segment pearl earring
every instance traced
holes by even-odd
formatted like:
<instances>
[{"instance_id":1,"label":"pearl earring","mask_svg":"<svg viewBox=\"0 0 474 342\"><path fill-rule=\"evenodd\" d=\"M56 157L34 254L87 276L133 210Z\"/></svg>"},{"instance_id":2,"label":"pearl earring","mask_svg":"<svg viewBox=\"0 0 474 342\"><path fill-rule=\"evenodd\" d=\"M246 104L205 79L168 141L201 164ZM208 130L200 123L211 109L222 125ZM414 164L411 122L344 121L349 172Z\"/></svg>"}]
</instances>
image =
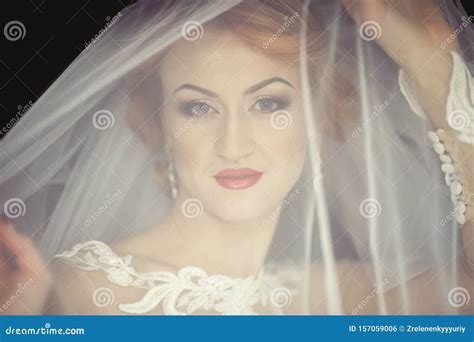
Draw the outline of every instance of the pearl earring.
<instances>
[{"instance_id":1,"label":"pearl earring","mask_svg":"<svg viewBox=\"0 0 474 342\"><path fill-rule=\"evenodd\" d=\"M177 198L178 191L177 186L177 180L176 173L173 161L172 161L170 157L170 160L168 164L168 178L171 191L171 195L174 200Z\"/></svg>"}]
</instances>

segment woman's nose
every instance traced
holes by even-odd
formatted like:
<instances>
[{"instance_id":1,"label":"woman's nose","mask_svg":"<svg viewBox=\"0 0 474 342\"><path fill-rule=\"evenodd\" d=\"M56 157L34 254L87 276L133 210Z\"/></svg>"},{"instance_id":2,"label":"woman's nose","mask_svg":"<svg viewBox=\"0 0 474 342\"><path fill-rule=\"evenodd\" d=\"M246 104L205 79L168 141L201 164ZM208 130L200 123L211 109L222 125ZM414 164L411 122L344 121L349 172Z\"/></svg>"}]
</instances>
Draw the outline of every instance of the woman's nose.
<instances>
[{"instance_id":1,"label":"woman's nose","mask_svg":"<svg viewBox=\"0 0 474 342\"><path fill-rule=\"evenodd\" d=\"M224 116L221 124L218 129L218 138L215 144L216 152L222 158L232 161L238 161L252 154L255 149L255 142L252 130L248 123L248 119L236 113Z\"/></svg>"}]
</instances>

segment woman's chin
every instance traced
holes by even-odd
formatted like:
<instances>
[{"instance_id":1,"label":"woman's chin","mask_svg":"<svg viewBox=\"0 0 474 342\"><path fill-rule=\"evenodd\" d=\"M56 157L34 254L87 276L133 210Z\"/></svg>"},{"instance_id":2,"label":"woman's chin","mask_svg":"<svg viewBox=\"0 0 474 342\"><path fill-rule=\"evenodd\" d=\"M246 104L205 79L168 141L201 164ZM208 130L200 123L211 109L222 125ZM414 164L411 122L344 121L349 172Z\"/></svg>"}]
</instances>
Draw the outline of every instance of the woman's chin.
<instances>
[{"instance_id":1,"label":"woman's chin","mask_svg":"<svg viewBox=\"0 0 474 342\"><path fill-rule=\"evenodd\" d=\"M248 199L242 199L238 200L234 199L222 199L217 203L209 204L211 205L213 214L221 220L230 223L234 223L238 224L243 223L247 223L253 225L260 223L261 221L262 227L271 210L271 206L268 204L269 200L267 196L255 196Z\"/></svg>"}]
</instances>

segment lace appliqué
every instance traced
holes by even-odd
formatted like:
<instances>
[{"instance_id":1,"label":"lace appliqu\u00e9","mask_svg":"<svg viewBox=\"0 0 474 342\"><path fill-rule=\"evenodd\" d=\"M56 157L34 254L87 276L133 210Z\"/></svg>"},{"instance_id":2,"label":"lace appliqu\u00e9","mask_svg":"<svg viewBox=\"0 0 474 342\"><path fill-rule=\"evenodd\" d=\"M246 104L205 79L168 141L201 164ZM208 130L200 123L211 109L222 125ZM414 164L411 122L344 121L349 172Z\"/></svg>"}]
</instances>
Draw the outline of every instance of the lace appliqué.
<instances>
[{"instance_id":1,"label":"lace appliqu\u00e9","mask_svg":"<svg viewBox=\"0 0 474 342\"><path fill-rule=\"evenodd\" d=\"M450 82L450 88L447 100L446 113L446 119L450 126L458 131L457 140L474 145L474 78L458 53L451 51L453 66L453 70ZM417 115L424 119L428 118L417 98L413 90L410 86L405 72L400 68L399 77L399 85L403 94L411 108Z\"/></svg>"},{"instance_id":2,"label":"lace appliqu\u00e9","mask_svg":"<svg viewBox=\"0 0 474 342\"><path fill-rule=\"evenodd\" d=\"M120 310L127 313L140 314L146 313L152 310L161 302L165 315L178 315L191 314L201 308L208 310L212 309L223 315L248 314L256 314L251 307L258 303L266 306L272 294L272 289L282 289L274 276L264 275L262 271L257 277L235 278L219 275L208 276L202 269L195 267L185 267L179 270L176 274L164 271L140 273L135 271L131 264L132 257L128 255L122 257L113 252L109 246L99 241L89 241L75 246L70 250L57 255L54 257L73 264L84 271L96 271L103 270L107 275L107 279L112 283L124 287L131 286L146 289L146 294L139 302L118 305Z\"/></svg>"}]
</instances>

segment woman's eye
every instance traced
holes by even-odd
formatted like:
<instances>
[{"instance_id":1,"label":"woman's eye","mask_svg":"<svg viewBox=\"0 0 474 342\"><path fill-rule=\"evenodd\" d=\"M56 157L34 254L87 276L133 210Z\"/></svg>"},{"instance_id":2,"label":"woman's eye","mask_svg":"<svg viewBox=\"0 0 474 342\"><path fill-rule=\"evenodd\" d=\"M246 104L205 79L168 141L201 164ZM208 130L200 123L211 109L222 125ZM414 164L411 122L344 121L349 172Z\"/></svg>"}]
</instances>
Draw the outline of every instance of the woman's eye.
<instances>
[{"instance_id":1,"label":"woman's eye","mask_svg":"<svg viewBox=\"0 0 474 342\"><path fill-rule=\"evenodd\" d=\"M282 106L281 101L280 101L276 99L268 98L264 98L259 100L249 109L252 111L258 111L267 113L268 112L273 112L277 110L282 108Z\"/></svg>"},{"instance_id":2,"label":"woman's eye","mask_svg":"<svg viewBox=\"0 0 474 342\"><path fill-rule=\"evenodd\" d=\"M212 106L205 102L193 102L186 104L183 109L183 110L187 115L192 116L202 116L218 112L212 107Z\"/></svg>"},{"instance_id":3,"label":"woman's eye","mask_svg":"<svg viewBox=\"0 0 474 342\"><path fill-rule=\"evenodd\" d=\"M194 104L190 109L191 114L196 115L203 115L208 113L210 109L210 107L208 104L204 103L200 104Z\"/></svg>"}]
</instances>

